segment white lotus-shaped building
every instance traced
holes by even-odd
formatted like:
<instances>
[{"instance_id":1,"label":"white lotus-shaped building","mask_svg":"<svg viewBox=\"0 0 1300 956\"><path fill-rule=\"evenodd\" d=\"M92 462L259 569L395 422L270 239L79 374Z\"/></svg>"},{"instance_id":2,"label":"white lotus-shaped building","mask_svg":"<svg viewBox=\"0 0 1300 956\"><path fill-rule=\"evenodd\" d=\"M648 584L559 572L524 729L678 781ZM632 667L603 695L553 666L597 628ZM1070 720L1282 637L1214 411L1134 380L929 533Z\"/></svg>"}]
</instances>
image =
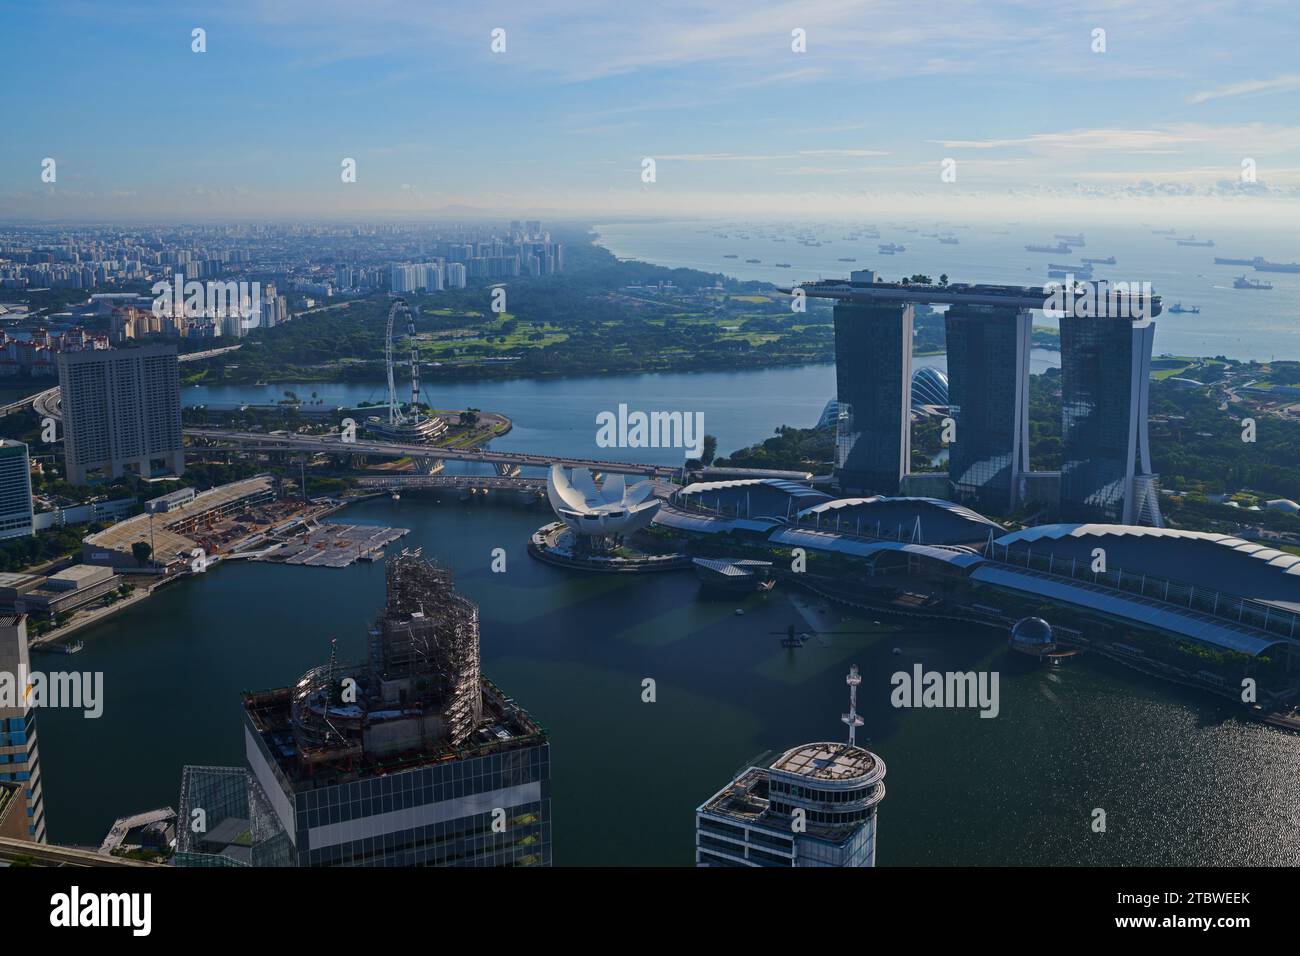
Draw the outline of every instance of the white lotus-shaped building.
<instances>
[{"instance_id":1,"label":"white lotus-shaped building","mask_svg":"<svg viewBox=\"0 0 1300 956\"><path fill-rule=\"evenodd\" d=\"M660 501L653 498L653 482L647 479L628 487L622 474L608 474L601 488L597 488L590 470L583 468L573 469L571 478L566 476L563 467L557 464L552 466L548 478L548 497L555 514L571 529L579 534L602 537L620 537L643 528L650 523L659 510Z\"/></svg>"}]
</instances>

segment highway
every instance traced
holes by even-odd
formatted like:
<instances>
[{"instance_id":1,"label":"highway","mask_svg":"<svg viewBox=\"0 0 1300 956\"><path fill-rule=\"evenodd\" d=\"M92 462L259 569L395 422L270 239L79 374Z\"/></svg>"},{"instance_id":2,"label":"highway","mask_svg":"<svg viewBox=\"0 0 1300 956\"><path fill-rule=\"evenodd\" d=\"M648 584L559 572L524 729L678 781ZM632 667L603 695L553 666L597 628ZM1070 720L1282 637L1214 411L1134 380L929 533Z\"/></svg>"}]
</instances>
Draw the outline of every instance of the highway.
<instances>
[{"instance_id":1,"label":"highway","mask_svg":"<svg viewBox=\"0 0 1300 956\"><path fill-rule=\"evenodd\" d=\"M187 437L236 446L243 451L300 451L338 455L369 455L394 458L436 459L538 467L544 468L557 463L566 467L589 468L602 471L653 477L672 477L679 473L680 467L625 462L467 449L452 449L420 444L403 444L361 439L345 443L339 434L322 436L304 435L277 435L206 428L188 428L183 431Z\"/></svg>"}]
</instances>

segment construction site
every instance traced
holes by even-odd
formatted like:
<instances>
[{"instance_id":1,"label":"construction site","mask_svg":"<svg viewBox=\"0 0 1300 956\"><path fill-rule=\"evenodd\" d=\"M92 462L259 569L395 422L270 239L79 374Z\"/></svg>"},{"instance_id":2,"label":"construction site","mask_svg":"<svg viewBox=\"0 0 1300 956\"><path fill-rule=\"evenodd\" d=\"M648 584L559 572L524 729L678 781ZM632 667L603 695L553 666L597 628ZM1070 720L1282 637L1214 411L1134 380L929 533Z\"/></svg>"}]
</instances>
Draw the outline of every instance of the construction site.
<instances>
[{"instance_id":1,"label":"construction site","mask_svg":"<svg viewBox=\"0 0 1300 956\"><path fill-rule=\"evenodd\" d=\"M418 548L388 558L386 569L387 602L370 630L366 661L339 661L332 641L330 661L305 673L292 688L246 694L246 713L284 767L300 778L364 775L367 770L450 758L462 749L496 745L542 733L539 727L480 675L478 606L455 591L451 571L424 560Z\"/></svg>"}]
</instances>

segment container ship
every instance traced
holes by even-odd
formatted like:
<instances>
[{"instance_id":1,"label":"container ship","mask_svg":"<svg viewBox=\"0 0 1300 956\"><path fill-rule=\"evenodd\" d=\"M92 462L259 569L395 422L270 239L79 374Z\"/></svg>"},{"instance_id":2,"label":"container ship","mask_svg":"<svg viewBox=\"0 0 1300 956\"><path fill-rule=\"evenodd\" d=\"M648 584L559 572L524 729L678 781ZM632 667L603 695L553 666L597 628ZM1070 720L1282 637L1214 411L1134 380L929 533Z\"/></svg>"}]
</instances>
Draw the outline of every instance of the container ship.
<instances>
[{"instance_id":1,"label":"container ship","mask_svg":"<svg viewBox=\"0 0 1300 956\"><path fill-rule=\"evenodd\" d=\"M1081 262L1085 264L1093 264L1116 265L1116 259L1113 255L1105 258L1082 258Z\"/></svg>"},{"instance_id":2,"label":"container ship","mask_svg":"<svg viewBox=\"0 0 1300 956\"><path fill-rule=\"evenodd\" d=\"M1251 259L1235 258L1215 257L1214 264L1227 265L1252 266L1263 261L1261 257L1255 257Z\"/></svg>"},{"instance_id":3,"label":"container ship","mask_svg":"<svg viewBox=\"0 0 1300 956\"><path fill-rule=\"evenodd\" d=\"M1046 253L1067 254L1072 251L1070 247L1063 242L1054 245L1040 244L1027 244L1025 247L1026 251Z\"/></svg>"},{"instance_id":4,"label":"container ship","mask_svg":"<svg viewBox=\"0 0 1300 956\"><path fill-rule=\"evenodd\" d=\"M1255 271L1266 272L1291 273L1300 273L1300 263L1276 263L1260 260L1254 263Z\"/></svg>"}]
</instances>

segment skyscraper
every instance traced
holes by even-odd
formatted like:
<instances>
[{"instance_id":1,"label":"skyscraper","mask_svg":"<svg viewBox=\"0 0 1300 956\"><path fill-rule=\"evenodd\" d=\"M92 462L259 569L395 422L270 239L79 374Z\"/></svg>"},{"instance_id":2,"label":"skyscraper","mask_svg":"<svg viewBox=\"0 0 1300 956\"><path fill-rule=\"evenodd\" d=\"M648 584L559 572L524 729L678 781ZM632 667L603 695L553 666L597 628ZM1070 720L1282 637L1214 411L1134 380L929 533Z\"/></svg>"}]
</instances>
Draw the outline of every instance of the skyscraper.
<instances>
[{"instance_id":1,"label":"skyscraper","mask_svg":"<svg viewBox=\"0 0 1300 956\"><path fill-rule=\"evenodd\" d=\"M955 440L949 447L949 475L957 499L993 513L1005 513L1016 506L1021 475L1029 470L1028 449L1028 386L1032 315L1029 311L1012 307L962 303L951 305L945 316L949 413L955 422Z\"/></svg>"},{"instance_id":2,"label":"skyscraper","mask_svg":"<svg viewBox=\"0 0 1300 956\"><path fill-rule=\"evenodd\" d=\"M855 665L846 679L852 691L850 709L843 719L850 729L848 743L821 742L803 745L786 751L766 768L750 766L696 810L696 866L759 867L862 867L875 865L877 808L885 796L885 764L876 754L855 745L855 730L862 722L856 711L856 688L861 679Z\"/></svg>"},{"instance_id":3,"label":"skyscraper","mask_svg":"<svg viewBox=\"0 0 1300 956\"><path fill-rule=\"evenodd\" d=\"M1138 524L1162 527L1156 477L1152 472L1147 426L1150 367L1155 328L1153 321L1135 322L1127 318L1061 315L1063 447L1060 516L1063 521Z\"/></svg>"},{"instance_id":4,"label":"skyscraper","mask_svg":"<svg viewBox=\"0 0 1300 956\"><path fill-rule=\"evenodd\" d=\"M177 356L175 346L154 345L131 349L61 352L59 366L67 479L72 484L85 484L90 477L117 478L128 472L147 477L169 473L180 475L184 470Z\"/></svg>"},{"instance_id":5,"label":"skyscraper","mask_svg":"<svg viewBox=\"0 0 1300 956\"><path fill-rule=\"evenodd\" d=\"M4 824L0 828L0 835L44 843L46 835L42 781L39 762L34 707L27 705L27 683L30 667L24 615L0 614L0 682L4 682L5 692L0 695L0 786L10 790L16 803L4 816Z\"/></svg>"},{"instance_id":6,"label":"skyscraper","mask_svg":"<svg viewBox=\"0 0 1300 956\"><path fill-rule=\"evenodd\" d=\"M0 441L0 539L34 534L33 509L31 492L30 463L27 445L21 442L4 439Z\"/></svg>"},{"instance_id":7,"label":"skyscraper","mask_svg":"<svg viewBox=\"0 0 1300 956\"><path fill-rule=\"evenodd\" d=\"M450 572L423 561L417 553L405 552L387 561L387 604L372 628L365 662L331 662L308 672L292 687L245 695L245 741L250 770L267 795L298 866L537 866L551 863L549 748L547 734L523 709L479 673L478 607L453 591Z\"/></svg>"},{"instance_id":8,"label":"skyscraper","mask_svg":"<svg viewBox=\"0 0 1300 956\"><path fill-rule=\"evenodd\" d=\"M838 301L834 308L837 397L839 412L835 471L841 491L862 491L880 494L896 494L910 464L910 417L912 364L913 306L909 303L856 301Z\"/></svg>"}]
</instances>

